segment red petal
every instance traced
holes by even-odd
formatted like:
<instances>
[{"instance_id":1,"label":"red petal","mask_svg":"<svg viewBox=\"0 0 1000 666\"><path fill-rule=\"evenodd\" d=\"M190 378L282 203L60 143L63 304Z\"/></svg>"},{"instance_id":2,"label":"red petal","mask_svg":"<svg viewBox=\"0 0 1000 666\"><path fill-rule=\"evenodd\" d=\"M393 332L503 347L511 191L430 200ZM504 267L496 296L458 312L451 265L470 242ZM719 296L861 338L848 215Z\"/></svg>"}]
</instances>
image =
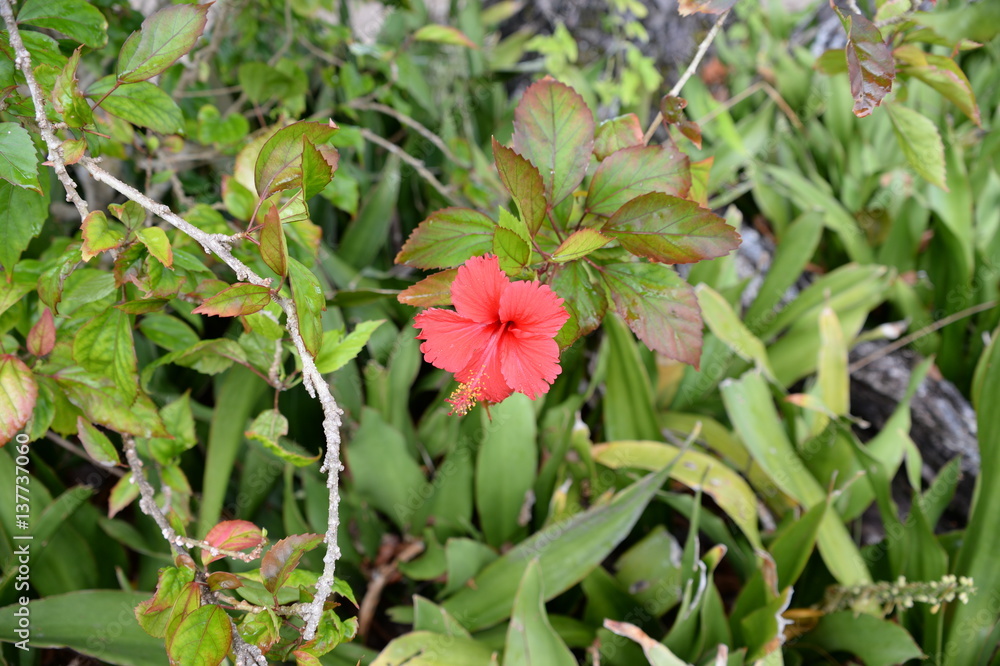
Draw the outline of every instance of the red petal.
<instances>
[{"instance_id":1,"label":"red petal","mask_svg":"<svg viewBox=\"0 0 1000 666\"><path fill-rule=\"evenodd\" d=\"M547 286L536 281L530 282L514 282L504 291L500 299L499 315L502 322L513 322L516 329L524 333L544 337L553 338L569 318L569 314L562 306L563 300Z\"/></svg>"},{"instance_id":2,"label":"red petal","mask_svg":"<svg viewBox=\"0 0 1000 666\"><path fill-rule=\"evenodd\" d=\"M460 267L451 288L452 301L458 313L476 322L483 323L493 323L499 321L498 314L500 307L501 295L510 284L509 278L500 270L498 259L490 254L482 257L473 257Z\"/></svg>"},{"instance_id":3,"label":"red petal","mask_svg":"<svg viewBox=\"0 0 1000 666\"><path fill-rule=\"evenodd\" d=\"M432 308L416 315L414 326L422 331L416 338L424 340L420 348L428 363L452 373L457 373L469 365L476 351L485 347L491 334L491 327L473 321L451 310Z\"/></svg>"},{"instance_id":4,"label":"red petal","mask_svg":"<svg viewBox=\"0 0 1000 666\"><path fill-rule=\"evenodd\" d=\"M506 381L514 390L522 393L533 399L549 390L551 384L561 371L558 346L552 338L524 334L515 330L508 333L501 342L502 372Z\"/></svg>"},{"instance_id":5,"label":"red petal","mask_svg":"<svg viewBox=\"0 0 1000 666\"><path fill-rule=\"evenodd\" d=\"M477 399L497 403L510 396L513 390L507 383L501 365L501 344L495 345L482 356L473 359L472 363L456 375L456 380L474 390L478 395Z\"/></svg>"}]
</instances>

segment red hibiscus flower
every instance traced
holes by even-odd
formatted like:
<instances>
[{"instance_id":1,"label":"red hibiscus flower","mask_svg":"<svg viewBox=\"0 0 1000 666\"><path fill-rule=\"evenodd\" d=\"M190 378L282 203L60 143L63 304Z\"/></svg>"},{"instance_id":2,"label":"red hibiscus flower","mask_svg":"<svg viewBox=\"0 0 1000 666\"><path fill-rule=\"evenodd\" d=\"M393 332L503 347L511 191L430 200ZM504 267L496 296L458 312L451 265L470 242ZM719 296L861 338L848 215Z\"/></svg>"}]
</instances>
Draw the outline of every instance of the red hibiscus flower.
<instances>
[{"instance_id":1,"label":"red hibiscus flower","mask_svg":"<svg viewBox=\"0 0 1000 666\"><path fill-rule=\"evenodd\" d=\"M479 400L497 404L516 391L535 399L537 395L546 393L560 372L558 346L553 338L569 317L556 293L538 281L511 282L499 267L496 256L473 257L460 267L451 288L455 311L435 308L416 315L414 326L422 331L416 338L424 340L420 348L429 363L454 374L461 385L447 401L453 405L452 413L466 414Z\"/></svg>"}]
</instances>

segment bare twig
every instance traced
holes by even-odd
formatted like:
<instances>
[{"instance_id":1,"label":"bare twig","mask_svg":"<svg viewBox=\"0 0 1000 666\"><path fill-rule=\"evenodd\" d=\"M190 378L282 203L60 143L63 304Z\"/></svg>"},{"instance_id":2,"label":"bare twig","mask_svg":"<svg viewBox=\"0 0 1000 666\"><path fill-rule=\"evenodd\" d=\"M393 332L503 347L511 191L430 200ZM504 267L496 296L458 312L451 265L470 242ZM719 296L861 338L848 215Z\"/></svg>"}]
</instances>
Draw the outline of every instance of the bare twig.
<instances>
[{"instance_id":1,"label":"bare twig","mask_svg":"<svg viewBox=\"0 0 1000 666\"><path fill-rule=\"evenodd\" d=\"M52 164L58 178L65 188L67 201L73 202L82 219L89 214L87 202L77 193L77 186L67 171L62 152L61 142L55 135L46 115L43 95L32 70L30 55L23 43L14 15L10 0L0 0L0 10L7 28L10 44L15 53L15 65L23 74L29 90L35 110L35 119L48 151L48 159Z\"/></svg>"},{"instance_id":2,"label":"bare twig","mask_svg":"<svg viewBox=\"0 0 1000 666\"><path fill-rule=\"evenodd\" d=\"M720 30L729 13L729 9L720 14L716 22L699 46L692 61L675 84L668 93L668 96L677 96L695 71ZM648 144L659 125L663 119L662 112L658 112L644 136L644 144Z\"/></svg>"},{"instance_id":3,"label":"bare twig","mask_svg":"<svg viewBox=\"0 0 1000 666\"><path fill-rule=\"evenodd\" d=\"M339 524L339 472L343 469L340 459L340 436L341 414L328 385L317 368L302 339L293 301L274 296L276 302L286 314L286 326L301 361L303 382L310 396L319 400L324 414L323 426L327 449L322 470L328 473L329 502L328 525L325 536L326 552L323 572L318 581L316 595L302 616L306 623L304 638L308 641L315 637L326 600L332 592L336 562L341 554L336 540ZM86 156L79 163L97 181L102 182L175 227L202 245L205 251L213 253L235 272L238 280L269 287L271 280L260 277L232 254L231 247L235 239L224 234L208 234L188 222L161 203L154 200L101 168L97 160ZM88 212L87 204L76 192L76 186L68 174L59 151L59 144L45 116L44 101L30 66L30 58L21 38L9 0L0 0L0 11L5 21L18 68L23 72L30 89L40 130L49 149L54 168L67 190L67 195L84 217ZM151 512L166 536L174 533L153 500L152 488L141 474L141 463L135 451L133 439L126 437L126 455L145 497L146 511ZM235 645L245 647L237 650L237 663L266 664L258 649L247 645L233 627ZM170 543L179 553L184 550L174 536Z\"/></svg>"},{"instance_id":4,"label":"bare twig","mask_svg":"<svg viewBox=\"0 0 1000 666\"><path fill-rule=\"evenodd\" d=\"M421 123L411 117L383 104L371 102L364 102L355 100L347 105L355 109L376 111L392 117L401 124L412 128L432 143L452 162L466 169L473 167L468 161L461 159L452 152L441 138Z\"/></svg>"},{"instance_id":5,"label":"bare twig","mask_svg":"<svg viewBox=\"0 0 1000 666\"><path fill-rule=\"evenodd\" d=\"M451 188L444 185L430 172L422 161L410 155L402 148L365 128L361 127L358 131L365 139L382 147L394 154L411 166L441 194L446 200L455 205L460 203L454 196Z\"/></svg>"},{"instance_id":6,"label":"bare twig","mask_svg":"<svg viewBox=\"0 0 1000 666\"><path fill-rule=\"evenodd\" d=\"M998 305L998 301L993 300L970 307L934 322L892 343L880 348L876 351L848 366L849 373L853 373L875 361L911 343L916 340L959 320L964 318L993 308Z\"/></svg>"}]
</instances>

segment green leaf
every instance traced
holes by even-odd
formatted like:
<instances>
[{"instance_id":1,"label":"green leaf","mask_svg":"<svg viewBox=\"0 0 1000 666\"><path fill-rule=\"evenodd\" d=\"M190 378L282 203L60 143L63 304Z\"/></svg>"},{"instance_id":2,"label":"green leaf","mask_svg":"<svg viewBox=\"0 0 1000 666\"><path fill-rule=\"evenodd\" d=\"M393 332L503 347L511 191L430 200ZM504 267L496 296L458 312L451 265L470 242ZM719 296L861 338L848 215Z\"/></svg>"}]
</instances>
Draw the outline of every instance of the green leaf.
<instances>
[{"instance_id":1,"label":"green leaf","mask_svg":"<svg viewBox=\"0 0 1000 666\"><path fill-rule=\"evenodd\" d=\"M548 205L553 208L573 192L585 176L593 148L595 124L590 110L582 98L570 87L547 77L528 87L515 110L513 145L514 150L527 159L538 169L543 181Z\"/></svg>"},{"instance_id":2,"label":"green leaf","mask_svg":"<svg viewBox=\"0 0 1000 666\"><path fill-rule=\"evenodd\" d=\"M661 263L690 263L726 255L737 247L740 241L739 234L720 217L700 207L696 203L654 191L631 200L616 211L601 230L606 234L619 240L623 247L632 253Z\"/></svg>"},{"instance_id":3,"label":"green leaf","mask_svg":"<svg viewBox=\"0 0 1000 666\"><path fill-rule=\"evenodd\" d=\"M908 632L898 624L865 613L857 614L851 611L841 611L822 616L817 626L799 640L801 644L816 646L826 654L837 652L849 652L855 655L867 666L889 666L925 658L922 652Z\"/></svg>"},{"instance_id":4,"label":"green leaf","mask_svg":"<svg viewBox=\"0 0 1000 666\"><path fill-rule=\"evenodd\" d=\"M118 222L109 221L103 211L95 210L90 212L82 222L82 228L83 244L81 252L83 261L87 261L101 253L120 247L125 240L126 232Z\"/></svg>"},{"instance_id":5,"label":"green leaf","mask_svg":"<svg viewBox=\"0 0 1000 666\"><path fill-rule=\"evenodd\" d=\"M315 146L327 144L337 130L336 126L324 123L308 122L298 122L279 130L262 146L256 160L254 171L254 185L259 198L264 199L274 193L294 187L303 187L303 155L305 150L318 151ZM318 150L331 169L337 168L337 154L334 149ZM315 187L314 172L309 180L311 190ZM309 164L315 173L315 161L311 155Z\"/></svg>"},{"instance_id":6,"label":"green leaf","mask_svg":"<svg viewBox=\"0 0 1000 666\"><path fill-rule=\"evenodd\" d=\"M21 7L17 17L18 23L24 23L38 27L56 30L77 41L95 49L101 49L107 42L108 22L97 8L85 0L27 0Z\"/></svg>"},{"instance_id":7,"label":"green leaf","mask_svg":"<svg viewBox=\"0 0 1000 666\"><path fill-rule=\"evenodd\" d=\"M508 274L515 275L531 261L531 249L527 241L516 232L503 226L498 226L495 230L493 241L493 251L498 257L500 268Z\"/></svg>"},{"instance_id":8,"label":"green leaf","mask_svg":"<svg viewBox=\"0 0 1000 666\"><path fill-rule=\"evenodd\" d=\"M826 502L816 504L797 520L791 523L770 545L768 549L774 560L777 576L778 589L784 589L795 584L806 566L815 546L817 536L828 506Z\"/></svg>"},{"instance_id":9,"label":"green leaf","mask_svg":"<svg viewBox=\"0 0 1000 666\"><path fill-rule=\"evenodd\" d=\"M323 536L318 534L302 534L290 536L275 543L262 558L260 572L265 588L273 594L281 587L298 565L303 555L323 543Z\"/></svg>"},{"instance_id":10,"label":"green leaf","mask_svg":"<svg viewBox=\"0 0 1000 666\"><path fill-rule=\"evenodd\" d=\"M128 472L113 486L109 494L108 503L108 517L112 518L138 498L140 493L139 488L133 477L131 472Z\"/></svg>"},{"instance_id":11,"label":"green leaf","mask_svg":"<svg viewBox=\"0 0 1000 666\"><path fill-rule=\"evenodd\" d=\"M0 123L0 178L18 187L33 190L41 195L42 191L38 181L38 161L35 147L28 132L17 123Z\"/></svg>"},{"instance_id":12,"label":"green leaf","mask_svg":"<svg viewBox=\"0 0 1000 666\"><path fill-rule=\"evenodd\" d=\"M114 77L109 75L97 81L88 88L87 96L99 100L107 94L100 106L107 112L137 126L145 127L164 134L180 133L184 131L184 122L181 110L167 93L152 83L146 82L124 85L111 92L115 84Z\"/></svg>"},{"instance_id":13,"label":"green leaf","mask_svg":"<svg viewBox=\"0 0 1000 666\"><path fill-rule=\"evenodd\" d=\"M664 470L634 483L616 494L609 503L598 505L542 529L517 545L479 573L470 584L443 602L442 606L469 630L474 631L497 624L509 616L516 594L516 582L522 578L529 564L537 558L542 574L544 596L548 599L555 597L579 582L604 560L629 533L648 503L666 480L669 470Z\"/></svg>"},{"instance_id":14,"label":"green leaf","mask_svg":"<svg viewBox=\"0 0 1000 666\"><path fill-rule=\"evenodd\" d=\"M3 267L8 280L14 272L15 264L32 239L39 234L48 215L48 198L35 192L18 187L6 181L0 181L0 263ZM45 303L53 308L55 303Z\"/></svg>"},{"instance_id":15,"label":"green leaf","mask_svg":"<svg viewBox=\"0 0 1000 666\"><path fill-rule=\"evenodd\" d=\"M284 438L288 431L288 423L286 418L275 410L267 410L259 415L254 421L249 430L244 433L248 438L258 441L270 452L280 459L297 467L303 467L314 463L320 458L318 453L314 456L310 456L301 451L301 447Z\"/></svg>"},{"instance_id":16,"label":"green leaf","mask_svg":"<svg viewBox=\"0 0 1000 666\"><path fill-rule=\"evenodd\" d=\"M97 375L111 378L116 388L128 403L135 398L138 389L138 370L130 317L124 311L110 307L80 328L73 341L73 357L84 369Z\"/></svg>"},{"instance_id":17,"label":"green leaf","mask_svg":"<svg viewBox=\"0 0 1000 666\"><path fill-rule=\"evenodd\" d=\"M575 666L577 661L566 645L552 627L545 609L545 597L541 572L538 560L532 560L527 567L521 581L514 601L504 649L503 666Z\"/></svg>"},{"instance_id":18,"label":"green leaf","mask_svg":"<svg viewBox=\"0 0 1000 666\"><path fill-rule=\"evenodd\" d=\"M929 182L947 191L944 146L938 129L930 119L916 111L898 104L890 104L886 106L898 142L911 167L921 176Z\"/></svg>"},{"instance_id":19,"label":"green leaf","mask_svg":"<svg viewBox=\"0 0 1000 666\"><path fill-rule=\"evenodd\" d=\"M743 323L738 315L719 293L702 283L695 288L702 315L712 333L743 359L754 363L758 369L762 370L768 379L774 380L774 374L763 342L752 333Z\"/></svg>"},{"instance_id":20,"label":"green leaf","mask_svg":"<svg viewBox=\"0 0 1000 666\"><path fill-rule=\"evenodd\" d=\"M725 380L721 385L723 401L736 431L753 457L781 490L807 509L827 501L826 493L805 465L786 436L773 403L770 390L761 374L750 370L738 380ZM820 553L830 572L842 585L854 585L872 582L866 564L836 512L831 509L824 514L818 538Z\"/></svg>"},{"instance_id":21,"label":"green leaf","mask_svg":"<svg viewBox=\"0 0 1000 666\"><path fill-rule=\"evenodd\" d=\"M559 263L574 261L582 258L605 245L612 240L595 229L589 228L583 228L573 233L563 241L551 255L551 259Z\"/></svg>"},{"instance_id":22,"label":"green leaf","mask_svg":"<svg viewBox=\"0 0 1000 666\"><path fill-rule=\"evenodd\" d=\"M163 228L153 226L141 228L137 234L138 238L147 249L151 255L157 259L167 268L172 268L173 264L173 255L170 243Z\"/></svg>"},{"instance_id":23,"label":"green leaf","mask_svg":"<svg viewBox=\"0 0 1000 666\"><path fill-rule=\"evenodd\" d=\"M93 114L90 106L80 89L77 77L77 72L83 46L77 48L55 80L51 96L54 108L63 115L63 119L71 127L82 127L93 123ZM82 139L67 140L63 145L64 159L67 164L75 163L83 153L86 147L86 141ZM71 145L76 150L71 150ZM80 153L74 156L74 152Z\"/></svg>"},{"instance_id":24,"label":"green leaf","mask_svg":"<svg viewBox=\"0 0 1000 666\"><path fill-rule=\"evenodd\" d=\"M390 231L390 224L396 215L401 183L400 160L396 155L390 155L378 177L378 183L368 196L360 212L344 233L337 254L351 265L358 268L368 267L378 255L383 252L386 245L385 241Z\"/></svg>"},{"instance_id":25,"label":"green leaf","mask_svg":"<svg viewBox=\"0 0 1000 666\"><path fill-rule=\"evenodd\" d=\"M911 76L918 79L934 89L961 109L976 125L981 126L981 116L971 84L965 74L953 59L946 56L926 53L914 44L904 44L894 49L894 56L903 64L899 73Z\"/></svg>"},{"instance_id":26,"label":"green leaf","mask_svg":"<svg viewBox=\"0 0 1000 666\"><path fill-rule=\"evenodd\" d=\"M305 136L303 140L302 184L303 192L303 199L307 201L324 190L331 181L339 164L339 154L335 148L318 149L309 137Z\"/></svg>"},{"instance_id":27,"label":"green leaf","mask_svg":"<svg viewBox=\"0 0 1000 666\"><path fill-rule=\"evenodd\" d=\"M232 644L231 620L225 611L218 605L210 604L198 608L183 618L173 632L166 637L167 654L174 663L195 663L206 666L217 666L225 660Z\"/></svg>"},{"instance_id":28,"label":"green leaf","mask_svg":"<svg viewBox=\"0 0 1000 666\"><path fill-rule=\"evenodd\" d=\"M16 355L0 355L0 447L13 439L23 426L28 422L36 403L38 388L31 370Z\"/></svg>"},{"instance_id":29,"label":"green leaf","mask_svg":"<svg viewBox=\"0 0 1000 666\"><path fill-rule=\"evenodd\" d=\"M32 630L30 646L36 650L46 648L67 648L102 661L122 666L167 666L168 660L163 648L163 640L148 635L131 616L131 609L149 598L149 592L126 592L114 590L85 590L33 600L26 607L16 603L0 609L0 641L13 642L21 640L14 632L18 625L14 613L21 608L27 608L31 618ZM112 623L109 618L121 618Z\"/></svg>"},{"instance_id":30,"label":"green leaf","mask_svg":"<svg viewBox=\"0 0 1000 666\"><path fill-rule=\"evenodd\" d=\"M511 149L504 146L493 137L492 141L495 164L502 183L516 203L522 219L530 231L531 237L536 234L544 221L547 211L544 185L539 171L526 159Z\"/></svg>"},{"instance_id":31,"label":"green leaf","mask_svg":"<svg viewBox=\"0 0 1000 666\"><path fill-rule=\"evenodd\" d=\"M556 342L564 349L578 338L591 332L599 326L607 309L608 302L605 294L594 287L583 263L579 262L570 262L556 267L550 282L551 288L564 300L563 305L570 314L570 318L556 336Z\"/></svg>"},{"instance_id":32,"label":"green leaf","mask_svg":"<svg viewBox=\"0 0 1000 666\"><path fill-rule=\"evenodd\" d=\"M287 276L288 253L284 231L277 206L269 206L261 227L259 243L262 259L275 273L282 277Z\"/></svg>"},{"instance_id":33,"label":"green leaf","mask_svg":"<svg viewBox=\"0 0 1000 666\"><path fill-rule=\"evenodd\" d=\"M625 148L636 146L643 146L644 133L637 116L633 112L604 121L595 130L595 141L593 151L598 160L603 160L612 154Z\"/></svg>"},{"instance_id":34,"label":"green leaf","mask_svg":"<svg viewBox=\"0 0 1000 666\"><path fill-rule=\"evenodd\" d=\"M425 307L451 305L451 285L457 275L457 269L448 269L431 275L424 279L412 285L398 294L397 299L402 304L417 307Z\"/></svg>"},{"instance_id":35,"label":"green leaf","mask_svg":"<svg viewBox=\"0 0 1000 666\"><path fill-rule=\"evenodd\" d=\"M77 422L78 436L91 459L104 466L111 467L118 465L121 461L117 451L107 437L82 416L77 416Z\"/></svg>"},{"instance_id":36,"label":"green leaf","mask_svg":"<svg viewBox=\"0 0 1000 666\"><path fill-rule=\"evenodd\" d=\"M200 339L198 335L190 326L180 319L171 315L160 313L155 313L143 317L139 324L140 331L147 339L171 352L188 348L198 343Z\"/></svg>"},{"instance_id":37,"label":"green leaf","mask_svg":"<svg viewBox=\"0 0 1000 666\"><path fill-rule=\"evenodd\" d=\"M170 363L194 369L201 373L211 375L220 373L230 368L234 362L242 364L247 364L246 354L236 341L225 338L202 340L187 348L171 352L158 358L153 362L144 367L142 373L142 385L147 385L156 368Z\"/></svg>"},{"instance_id":38,"label":"green leaf","mask_svg":"<svg viewBox=\"0 0 1000 666\"><path fill-rule=\"evenodd\" d=\"M867 117L891 90L895 72L895 63L892 53L885 43L879 30L861 14L851 13L847 44L845 48L852 95L855 101L853 112L858 117Z\"/></svg>"},{"instance_id":39,"label":"green leaf","mask_svg":"<svg viewBox=\"0 0 1000 666\"><path fill-rule=\"evenodd\" d=\"M435 24L430 24L420 27L413 35L413 39L417 41L435 42L439 43L462 46L473 49L478 49L478 45L470 39L461 31L451 26Z\"/></svg>"},{"instance_id":40,"label":"green leaf","mask_svg":"<svg viewBox=\"0 0 1000 666\"><path fill-rule=\"evenodd\" d=\"M611 316L604 320L607 350L606 392L603 400L604 432L606 438L614 440L627 439L648 439L655 440L661 437L649 374L642 362L639 348L623 321L619 317Z\"/></svg>"},{"instance_id":41,"label":"green leaf","mask_svg":"<svg viewBox=\"0 0 1000 666\"><path fill-rule=\"evenodd\" d=\"M534 485L538 454L534 413L531 399L521 394L516 394L491 408L489 416L481 409L482 426L484 434L476 459L475 493L476 505L486 542L497 548L514 539L520 529L523 509L528 505L529 493Z\"/></svg>"},{"instance_id":42,"label":"green leaf","mask_svg":"<svg viewBox=\"0 0 1000 666\"><path fill-rule=\"evenodd\" d=\"M757 499L753 491L743 478L716 458L697 450L682 450L672 445L651 441L615 441L595 446L592 450L595 461L612 469L633 468L656 471L672 463L670 477L695 491L699 490L711 497L726 514L738 525L754 548L763 548L757 526Z\"/></svg>"},{"instance_id":43,"label":"green leaf","mask_svg":"<svg viewBox=\"0 0 1000 666\"><path fill-rule=\"evenodd\" d=\"M402 529L409 529L413 517L427 502L429 486L419 466L410 454L405 440L398 430L384 421L380 414L371 408L365 407L361 415L361 425L352 440L352 446L345 451L348 466L352 471L358 496L391 519Z\"/></svg>"},{"instance_id":44,"label":"green leaf","mask_svg":"<svg viewBox=\"0 0 1000 666\"><path fill-rule=\"evenodd\" d=\"M193 48L205 28L208 10L212 3L202 5L190 4L176 5L164 8L145 19L138 31L132 33L122 46L117 63L117 81L123 84L142 82L164 71Z\"/></svg>"},{"instance_id":45,"label":"green leaf","mask_svg":"<svg viewBox=\"0 0 1000 666\"><path fill-rule=\"evenodd\" d=\"M189 392L186 392L160 409L160 416L170 437L151 438L148 443L150 452L161 465L167 466L176 463L175 458L185 451L195 447L197 442Z\"/></svg>"},{"instance_id":46,"label":"green leaf","mask_svg":"<svg viewBox=\"0 0 1000 666\"><path fill-rule=\"evenodd\" d=\"M467 666L495 666L494 652L482 643L473 639L460 636L441 634L425 631L411 631L391 641L369 666L398 666L402 664L409 666L450 666L456 664Z\"/></svg>"},{"instance_id":47,"label":"green leaf","mask_svg":"<svg viewBox=\"0 0 1000 666\"><path fill-rule=\"evenodd\" d=\"M238 283L207 299L191 312L195 314L203 314L208 316L231 317L245 315L257 312L265 307L271 300L271 290L265 286L246 283Z\"/></svg>"},{"instance_id":48,"label":"green leaf","mask_svg":"<svg viewBox=\"0 0 1000 666\"><path fill-rule=\"evenodd\" d=\"M315 359L318 371L325 374L335 372L357 356L367 343L371 336L386 320L385 319L359 322L352 332L341 340L339 332L331 331L324 332L322 346Z\"/></svg>"},{"instance_id":49,"label":"green leaf","mask_svg":"<svg viewBox=\"0 0 1000 666\"><path fill-rule=\"evenodd\" d=\"M659 192L677 197L685 197L691 188L691 179L689 159L672 145L668 146L638 146L622 149L610 155L600 163L591 181L585 206L588 213L610 217L624 205L639 196L653 192Z\"/></svg>"},{"instance_id":50,"label":"green leaf","mask_svg":"<svg viewBox=\"0 0 1000 666\"><path fill-rule=\"evenodd\" d=\"M413 231L396 257L395 262L425 269L453 268L462 264L470 258L490 252L493 248L493 237L496 223L484 214L474 210L462 208L446 208L434 212Z\"/></svg>"},{"instance_id":51,"label":"green leaf","mask_svg":"<svg viewBox=\"0 0 1000 666\"><path fill-rule=\"evenodd\" d=\"M326 309L325 298L318 278L313 274L311 270L293 258L289 257L288 262L293 298L298 319L299 330L308 351L315 357L322 345L322 332L321 312Z\"/></svg>"},{"instance_id":52,"label":"green leaf","mask_svg":"<svg viewBox=\"0 0 1000 666\"><path fill-rule=\"evenodd\" d=\"M660 264L626 263L606 265L601 275L609 289L617 311L637 336L650 348L676 360L698 366L702 344L702 322L699 307L693 289L668 266Z\"/></svg>"}]
</instances>

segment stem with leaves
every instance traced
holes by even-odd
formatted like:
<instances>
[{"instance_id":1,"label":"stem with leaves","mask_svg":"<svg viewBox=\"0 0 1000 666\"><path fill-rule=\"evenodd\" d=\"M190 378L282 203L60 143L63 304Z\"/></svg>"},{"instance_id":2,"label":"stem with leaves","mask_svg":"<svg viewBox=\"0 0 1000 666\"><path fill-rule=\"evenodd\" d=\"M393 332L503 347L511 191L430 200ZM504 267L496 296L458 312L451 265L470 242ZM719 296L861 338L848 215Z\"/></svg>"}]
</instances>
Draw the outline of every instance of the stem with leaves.
<instances>
[{"instance_id":1,"label":"stem with leaves","mask_svg":"<svg viewBox=\"0 0 1000 666\"><path fill-rule=\"evenodd\" d=\"M327 448L322 471L328 474L329 504L328 525L324 540L327 550L324 559L324 570L317 583L316 595L303 614L305 623L304 639L308 641L315 637L325 604L333 589L336 563L340 555L337 539L339 524L339 474L343 468L340 458L340 430L342 413L333 397L328 384L318 370L302 339L294 303L275 294L272 298L286 314L286 327L302 364L303 383L310 396L319 400L324 414L323 427ZM167 206L152 199L100 167L97 159L85 157L79 161L94 179L105 184L200 243L206 252L213 253L235 272L238 280L269 287L271 281L258 275L232 254L231 248L236 238L222 234L208 234L186 221ZM82 218L89 214L88 204L76 191L76 184L68 174L61 152L61 145L45 115L42 93L31 67L30 56L21 38L10 0L0 0L0 8L15 55L15 63L24 76L34 104L37 123L57 175L67 191L67 199L75 204ZM151 498L147 503L152 511L156 509ZM133 458L142 464L132 450ZM137 471L130 458L130 466ZM181 547L172 542L175 549Z\"/></svg>"}]
</instances>

